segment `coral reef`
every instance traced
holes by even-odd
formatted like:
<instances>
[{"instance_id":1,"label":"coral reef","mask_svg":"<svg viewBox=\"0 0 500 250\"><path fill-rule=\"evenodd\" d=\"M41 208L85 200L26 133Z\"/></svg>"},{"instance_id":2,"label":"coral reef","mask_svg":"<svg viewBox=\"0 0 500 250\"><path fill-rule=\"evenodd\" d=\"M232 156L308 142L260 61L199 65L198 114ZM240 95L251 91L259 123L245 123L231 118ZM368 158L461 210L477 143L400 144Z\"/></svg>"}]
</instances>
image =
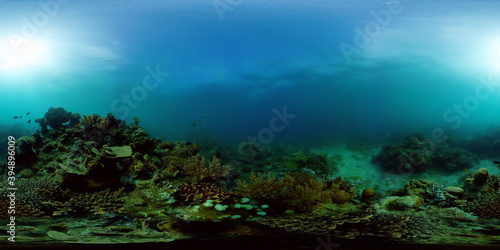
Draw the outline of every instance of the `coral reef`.
<instances>
[{"instance_id":1,"label":"coral reef","mask_svg":"<svg viewBox=\"0 0 500 250\"><path fill-rule=\"evenodd\" d=\"M488 179L488 170L485 168L480 168L474 175L474 183L479 186L485 185Z\"/></svg>"},{"instance_id":2,"label":"coral reef","mask_svg":"<svg viewBox=\"0 0 500 250\"><path fill-rule=\"evenodd\" d=\"M401 173L406 173L415 171L420 172L430 169L438 169L447 171L454 170L460 170L472 167L476 160L476 156L469 152L459 147L453 147L445 143L436 144L429 138L421 134L411 134L402 141L398 143L386 145L378 155L373 158L374 161L380 164L385 168L392 171L397 171Z\"/></svg>"},{"instance_id":3,"label":"coral reef","mask_svg":"<svg viewBox=\"0 0 500 250\"><path fill-rule=\"evenodd\" d=\"M335 160L324 153L320 154L299 152L295 152L290 159L283 163L289 171L299 171L306 168L311 170L320 176L326 176L338 165L342 158Z\"/></svg>"},{"instance_id":4,"label":"coral reef","mask_svg":"<svg viewBox=\"0 0 500 250\"><path fill-rule=\"evenodd\" d=\"M59 185L58 182L53 180L46 176L42 177L32 178L18 178L16 181L16 201L21 204L25 205L37 210L42 211L46 209L47 207L43 202L50 200L44 193L44 191L49 190ZM6 179L0 182L0 194L3 199L7 199L6 195L8 194L7 187L8 187Z\"/></svg>"},{"instance_id":5,"label":"coral reef","mask_svg":"<svg viewBox=\"0 0 500 250\"><path fill-rule=\"evenodd\" d=\"M462 143L465 148L478 155L482 157L487 158L498 157L498 152L500 152L500 126L491 127L483 134L477 135L471 139Z\"/></svg>"},{"instance_id":6,"label":"coral reef","mask_svg":"<svg viewBox=\"0 0 500 250\"><path fill-rule=\"evenodd\" d=\"M195 155L197 156L192 156L181 168L183 173L191 177L195 181L214 181L219 182L220 180L227 179L230 175L230 171L231 167L227 165L222 165L220 161L214 156L211 161L207 163L204 157L199 154Z\"/></svg>"},{"instance_id":7,"label":"coral reef","mask_svg":"<svg viewBox=\"0 0 500 250\"><path fill-rule=\"evenodd\" d=\"M499 216L500 178L493 170L474 166L478 171L472 175L449 171L472 166L475 161L474 155L460 148L461 142L453 138L437 146L422 134L412 134L402 141L386 145L375 159L389 171L416 169L414 180L405 179L406 185L400 189L363 179L343 171L350 169L351 160L366 161L377 147L352 146L363 151L363 157L336 152L314 153L318 149L308 149L287 144L273 145L249 142L241 143L238 148L209 141L202 146L198 143L151 138L136 117L130 125L110 114L105 116L73 114L61 108L51 108L38 122L41 128L31 136L19 137L17 141L16 198L16 217L31 217L22 230L33 230L28 239L57 240L75 242L92 237L106 240L120 234L128 243L139 239L143 242L195 238L227 238L251 235L293 236L307 234L332 236L342 240L355 239L395 242L441 242L459 237L490 243L498 239L497 220ZM10 205L5 177L0 183L0 209L6 210ZM447 178L432 181L420 179L446 170ZM0 162L1 171L5 175L6 163ZM449 181L453 186L443 185L442 180ZM440 170L422 173L425 169ZM284 230L294 234L282 234ZM338 176L351 175L344 179Z\"/></svg>"},{"instance_id":8,"label":"coral reef","mask_svg":"<svg viewBox=\"0 0 500 250\"><path fill-rule=\"evenodd\" d=\"M55 216L67 215L80 216L88 214L100 215L118 213L124 213L123 198L122 193L125 188L122 188L116 191L105 190L95 193L71 193L71 196L61 190L60 193L64 194L58 197L64 197L51 202L43 202L57 209L52 215Z\"/></svg>"},{"instance_id":9,"label":"coral reef","mask_svg":"<svg viewBox=\"0 0 500 250\"><path fill-rule=\"evenodd\" d=\"M495 192L484 193L477 198L470 201L462 207L464 211L473 212L477 216L484 218L491 218L500 219L500 191Z\"/></svg>"},{"instance_id":10,"label":"coral reef","mask_svg":"<svg viewBox=\"0 0 500 250\"><path fill-rule=\"evenodd\" d=\"M338 202L344 203L350 200L350 194L343 190L335 196L333 194L342 187L334 183L328 183L324 180L318 181L314 175L304 173L295 173L285 174L284 177L279 179L268 173L266 177L260 172L256 175L252 174L250 178L252 182L239 181L235 189L236 194L253 199L266 204L272 204L271 206L277 208L281 207L283 210L290 209L301 211L310 211L317 205L321 203L329 203L335 197L339 197Z\"/></svg>"},{"instance_id":11,"label":"coral reef","mask_svg":"<svg viewBox=\"0 0 500 250\"><path fill-rule=\"evenodd\" d=\"M11 209L8 208L11 207L10 202L9 200L2 200L4 201L0 201L0 211L2 211L0 214L0 218L8 218L14 215L14 216L19 217L40 217L45 215L44 212L38 210L28 205L24 204L19 204L15 206L15 210ZM15 211L15 214L9 214L8 211Z\"/></svg>"},{"instance_id":12,"label":"coral reef","mask_svg":"<svg viewBox=\"0 0 500 250\"><path fill-rule=\"evenodd\" d=\"M365 200L370 200L374 198L376 194L376 191L372 188L367 188L363 190L362 195L362 199Z\"/></svg>"},{"instance_id":13,"label":"coral reef","mask_svg":"<svg viewBox=\"0 0 500 250\"><path fill-rule=\"evenodd\" d=\"M200 204L205 202L208 200L219 203L229 198L230 193L217 186L213 184L207 183L201 183L199 184L184 184L179 187L176 196L180 198L177 199L182 202L194 202Z\"/></svg>"},{"instance_id":14,"label":"coral reef","mask_svg":"<svg viewBox=\"0 0 500 250\"><path fill-rule=\"evenodd\" d=\"M330 235L339 238L353 239L360 236L365 236L386 238L403 238L412 237L416 234L421 235L429 235L441 233L439 228L431 226L428 220L424 218L415 216L390 214L384 213L376 213L371 210L365 212L359 213L341 213L326 217L321 216L301 215L286 217L267 217L259 221L259 223L273 227L278 227L290 232L300 232L318 235Z\"/></svg>"}]
</instances>

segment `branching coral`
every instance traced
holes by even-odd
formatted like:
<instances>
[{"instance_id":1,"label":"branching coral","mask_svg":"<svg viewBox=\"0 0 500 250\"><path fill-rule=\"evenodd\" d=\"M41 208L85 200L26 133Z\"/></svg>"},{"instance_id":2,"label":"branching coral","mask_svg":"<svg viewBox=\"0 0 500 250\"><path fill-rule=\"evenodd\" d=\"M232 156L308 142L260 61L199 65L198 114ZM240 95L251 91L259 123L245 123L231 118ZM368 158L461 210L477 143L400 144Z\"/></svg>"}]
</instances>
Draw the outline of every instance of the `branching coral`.
<instances>
[{"instance_id":1,"label":"branching coral","mask_svg":"<svg viewBox=\"0 0 500 250\"><path fill-rule=\"evenodd\" d=\"M334 192L338 190L338 186L332 183L328 183L324 180L318 181L315 176L308 173L287 174L282 178L278 179L271 176L269 172L265 178L263 174L259 173L258 175L251 174L251 184L244 181L238 181L236 189L236 194L253 199L266 204L272 204L276 207L283 207L283 209L292 209L302 211L311 211L317 204L331 202L331 198L334 197Z\"/></svg>"},{"instance_id":2,"label":"branching coral","mask_svg":"<svg viewBox=\"0 0 500 250\"><path fill-rule=\"evenodd\" d=\"M17 191L16 192L16 201L21 204L27 205L34 209L41 210L47 207L42 202L47 201L47 197L43 193L44 190L48 190L58 185L58 183L54 181L47 177L43 177L41 178L21 178L17 179L16 184ZM6 197L7 191L6 186L7 188L6 182L5 185L1 185L0 191L1 197ZM1 184L5 183L0 183Z\"/></svg>"},{"instance_id":3,"label":"branching coral","mask_svg":"<svg viewBox=\"0 0 500 250\"><path fill-rule=\"evenodd\" d=\"M0 202L0 211L2 211L0 214L0 218L8 218L13 215L17 217L39 217L44 215L44 213L43 212L33 208L31 206L24 204L15 204L15 209L12 209L12 207L9 200L5 200ZM15 211L15 214L9 214L8 211ZM8 208L11 207L10 209Z\"/></svg>"},{"instance_id":4,"label":"branching coral","mask_svg":"<svg viewBox=\"0 0 500 250\"><path fill-rule=\"evenodd\" d=\"M186 163L182 168L182 172L192 178L196 181L218 181L229 177L231 167L227 165L222 165L220 161L214 156L208 164L204 157L199 154L195 155L197 156L192 156Z\"/></svg>"},{"instance_id":5,"label":"branching coral","mask_svg":"<svg viewBox=\"0 0 500 250\"><path fill-rule=\"evenodd\" d=\"M219 203L228 198L230 193L217 186L213 184L207 183L202 183L200 184L184 184L179 187L176 195L180 201L185 202L189 202L202 203L208 200L212 200L215 202Z\"/></svg>"},{"instance_id":6,"label":"branching coral","mask_svg":"<svg viewBox=\"0 0 500 250\"><path fill-rule=\"evenodd\" d=\"M87 193L73 193L68 201L64 201L44 202L47 204L57 209L53 214L53 216L68 215L70 214L75 215L79 215L92 214L99 215L117 213L123 213L124 211L122 192L123 192L124 188L122 188L117 191L106 190L91 194Z\"/></svg>"}]
</instances>

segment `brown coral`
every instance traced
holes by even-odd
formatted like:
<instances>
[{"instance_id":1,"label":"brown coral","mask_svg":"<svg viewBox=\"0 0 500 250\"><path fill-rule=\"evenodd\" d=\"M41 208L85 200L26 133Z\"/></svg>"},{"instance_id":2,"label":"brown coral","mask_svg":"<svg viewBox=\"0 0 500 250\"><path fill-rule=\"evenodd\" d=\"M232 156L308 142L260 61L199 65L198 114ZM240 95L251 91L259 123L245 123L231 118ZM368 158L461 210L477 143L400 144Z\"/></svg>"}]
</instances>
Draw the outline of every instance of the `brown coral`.
<instances>
[{"instance_id":1,"label":"brown coral","mask_svg":"<svg viewBox=\"0 0 500 250\"><path fill-rule=\"evenodd\" d=\"M190 183L192 184L184 184L179 187L176 196L180 198L177 199L184 202L188 202L203 203L208 200L211 200L215 202L219 203L228 198L230 193L217 186L213 184L207 183L196 184Z\"/></svg>"},{"instance_id":2,"label":"brown coral","mask_svg":"<svg viewBox=\"0 0 500 250\"><path fill-rule=\"evenodd\" d=\"M338 204L343 204L347 202L351 199L351 195L347 192L343 190L338 190L334 192L332 198L333 202L337 203Z\"/></svg>"},{"instance_id":3,"label":"brown coral","mask_svg":"<svg viewBox=\"0 0 500 250\"><path fill-rule=\"evenodd\" d=\"M92 214L99 215L115 213L123 213L124 209L123 205L124 201L122 195L124 188L122 188L117 191L106 190L91 194L87 193L72 193L70 198L66 201L44 202L47 204L57 209L53 214L53 216L58 216L71 214L74 215L79 215Z\"/></svg>"},{"instance_id":4,"label":"brown coral","mask_svg":"<svg viewBox=\"0 0 500 250\"><path fill-rule=\"evenodd\" d=\"M363 190L362 195L362 199L365 200L369 200L376 196L376 191L372 188L367 188Z\"/></svg>"},{"instance_id":5,"label":"brown coral","mask_svg":"<svg viewBox=\"0 0 500 250\"><path fill-rule=\"evenodd\" d=\"M182 172L187 175L191 177L194 181L216 181L230 177L229 176L231 167L227 165L222 165L219 159L214 156L208 164L204 157L199 154L195 156L190 157L186 164L182 168Z\"/></svg>"},{"instance_id":6,"label":"brown coral","mask_svg":"<svg viewBox=\"0 0 500 250\"><path fill-rule=\"evenodd\" d=\"M479 197L473 200L468 202L465 206L464 211L471 212L475 213L473 214L482 218L493 218L500 219L500 191L493 193L484 193Z\"/></svg>"},{"instance_id":7,"label":"brown coral","mask_svg":"<svg viewBox=\"0 0 500 250\"><path fill-rule=\"evenodd\" d=\"M481 186L485 184L488 178L488 170L485 168L481 168L475 173L474 178L474 182L477 186Z\"/></svg>"},{"instance_id":8,"label":"brown coral","mask_svg":"<svg viewBox=\"0 0 500 250\"><path fill-rule=\"evenodd\" d=\"M290 209L301 211L311 211L320 203L329 203L335 191L338 190L338 186L334 184L328 183L324 180L318 181L314 175L307 173L286 174L283 178L278 179L271 176L269 172L266 177L260 173L255 176L252 172L250 184L245 181L238 181L236 189L236 193L244 197L251 198L263 203L270 204L275 208Z\"/></svg>"},{"instance_id":9,"label":"brown coral","mask_svg":"<svg viewBox=\"0 0 500 250\"><path fill-rule=\"evenodd\" d=\"M1 202L0 203L0 211L2 211L0 214L0 218L9 218L10 216L21 217L40 217L44 215L44 213L43 212L33 208L31 206L23 204L15 204L13 209L10 204L10 200L5 200ZM15 214L11 214L7 213L10 211L15 211ZM11 209L8 208L11 207Z\"/></svg>"},{"instance_id":10,"label":"brown coral","mask_svg":"<svg viewBox=\"0 0 500 250\"><path fill-rule=\"evenodd\" d=\"M96 114L91 114L93 115L83 115L83 117L81 121L81 124L86 128L88 128L95 127L100 116Z\"/></svg>"},{"instance_id":11,"label":"brown coral","mask_svg":"<svg viewBox=\"0 0 500 250\"><path fill-rule=\"evenodd\" d=\"M368 236L386 238L399 238L407 236L424 235L440 234L438 227L433 227L431 223L424 218L420 217L404 215L376 213L370 209L365 212L348 214L344 213L338 213L328 216L296 215L288 217L265 217L257 222L272 227L278 227L290 232L314 234L315 235L331 235L338 238L344 238L351 239L362 236L364 237Z\"/></svg>"}]
</instances>

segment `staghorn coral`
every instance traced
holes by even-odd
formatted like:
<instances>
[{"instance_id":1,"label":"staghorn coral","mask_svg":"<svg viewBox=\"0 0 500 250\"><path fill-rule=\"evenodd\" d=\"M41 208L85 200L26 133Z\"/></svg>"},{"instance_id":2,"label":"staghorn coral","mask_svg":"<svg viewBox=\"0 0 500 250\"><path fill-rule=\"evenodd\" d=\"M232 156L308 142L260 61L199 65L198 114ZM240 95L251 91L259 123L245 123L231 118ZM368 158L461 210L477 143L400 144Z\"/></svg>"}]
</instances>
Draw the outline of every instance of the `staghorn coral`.
<instances>
[{"instance_id":1,"label":"staghorn coral","mask_svg":"<svg viewBox=\"0 0 500 250\"><path fill-rule=\"evenodd\" d=\"M227 165L222 165L220 161L214 156L211 161L207 163L204 157L199 154L195 156L190 157L186 164L182 166L182 172L187 175L191 177L195 181L218 181L229 177L231 167Z\"/></svg>"},{"instance_id":2,"label":"staghorn coral","mask_svg":"<svg viewBox=\"0 0 500 250\"><path fill-rule=\"evenodd\" d=\"M0 218L9 218L10 216L21 217L39 217L44 216L44 212L33 208L31 206L24 204L15 204L14 209L9 209L10 206L11 208L10 202L9 200L5 200L0 202L0 211L2 211L0 214ZM14 213L10 214L8 212L10 211L15 211L15 215Z\"/></svg>"},{"instance_id":3,"label":"staghorn coral","mask_svg":"<svg viewBox=\"0 0 500 250\"><path fill-rule=\"evenodd\" d=\"M72 193L71 197L65 201L43 202L46 204L56 208L56 211L51 215L55 216L68 215L82 215L89 214L100 215L116 213L124 213L124 207L123 205L124 201L122 195L124 188L122 188L116 191L105 190L95 193L90 194L88 193Z\"/></svg>"},{"instance_id":4,"label":"staghorn coral","mask_svg":"<svg viewBox=\"0 0 500 250\"><path fill-rule=\"evenodd\" d=\"M193 202L201 204L208 200L211 200L215 202L219 203L223 201L228 198L230 193L215 185L210 183L204 183L196 184L190 183L192 184L184 184L179 186L178 190L176 194L177 199L183 202Z\"/></svg>"},{"instance_id":5,"label":"staghorn coral","mask_svg":"<svg viewBox=\"0 0 500 250\"><path fill-rule=\"evenodd\" d=\"M48 190L58 185L58 182L53 180L48 177L42 177L40 178L19 178L16 180L15 187L17 188L16 193L16 201L17 203L26 205L32 208L37 210L41 210L46 209L46 205L43 204L44 201L47 201L48 197L44 195L43 191ZM7 181L3 181L1 184L0 193L1 197L6 197L7 193Z\"/></svg>"},{"instance_id":6,"label":"staghorn coral","mask_svg":"<svg viewBox=\"0 0 500 250\"><path fill-rule=\"evenodd\" d=\"M311 211L320 203L327 203L331 202L334 192L338 190L338 186L332 183L328 183L324 180L318 181L315 176L304 172L302 173L287 174L282 178L278 179L271 176L269 172L266 177L260 173L255 176L252 172L250 184L245 181L238 181L236 189L236 194L253 199L266 204L273 204L274 207L281 207L284 209L293 209L301 211Z\"/></svg>"},{"instance_id":7,"label":"staghorn coral","mask_svg":"<svg viewBox=\"0 0 500 250\"><path fill-rule=\"evenodd\" d=\"M485 184L487 182L489 173L488 174L488 170L485 168L480 168L474 175L474 182L477 186L481 186Z\"/></svg>"}]
</instances>

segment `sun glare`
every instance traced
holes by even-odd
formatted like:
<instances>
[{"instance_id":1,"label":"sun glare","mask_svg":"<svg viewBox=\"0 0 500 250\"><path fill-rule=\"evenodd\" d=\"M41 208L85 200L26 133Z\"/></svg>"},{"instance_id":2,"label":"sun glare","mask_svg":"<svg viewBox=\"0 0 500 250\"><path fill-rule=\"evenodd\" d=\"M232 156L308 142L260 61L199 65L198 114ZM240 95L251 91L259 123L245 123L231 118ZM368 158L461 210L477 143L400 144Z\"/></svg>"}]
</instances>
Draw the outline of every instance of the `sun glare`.
<instances>
[{"instance_id":1,"label":"sun glare","mask_svg":"<svg viewBox=\"0 0 500 250\"><path fill-rule=\"evenodd\" d=\"M500 38L499 40L498 38L491 41L488 46L488 59L490 66L495 71L496 71L500 72Z\"/></svg>"},{"instance_id":2,"label":"sun glare","mask_svg":"<svg viewBox=\"0 0 500 250\"><path fill-rule=\"evenodd\" d=\"M34 65L39 64L43 62L44 55L47 49L43 43L33 40L26 40L15 44L7 41L0 43L0 69L11 71L24 70Z\"/></svg>"}]
</instances>

